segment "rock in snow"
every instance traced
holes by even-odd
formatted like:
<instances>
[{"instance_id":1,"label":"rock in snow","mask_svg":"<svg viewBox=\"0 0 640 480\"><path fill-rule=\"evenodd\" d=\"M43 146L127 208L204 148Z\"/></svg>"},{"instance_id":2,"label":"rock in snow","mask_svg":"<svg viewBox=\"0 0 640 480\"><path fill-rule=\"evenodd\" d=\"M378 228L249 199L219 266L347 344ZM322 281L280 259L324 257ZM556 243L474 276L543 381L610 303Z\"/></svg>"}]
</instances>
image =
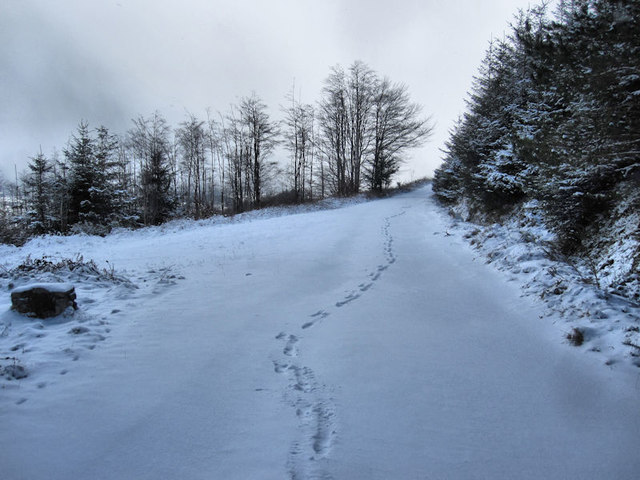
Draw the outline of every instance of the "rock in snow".
<instances>
[{"instance_id":1,"label":"rock in snow","mask_svg":"<svg viewBox=\"0 0 640 480\"><path fill-rule=\"evenodd\" d=\"M11 293L12 309L24 314L42 319L59 315L65 311L70 306L77 310L75 287L71 284L59 283L39 283L27 285L14 289Z\"/></svg>"}]
</instances>

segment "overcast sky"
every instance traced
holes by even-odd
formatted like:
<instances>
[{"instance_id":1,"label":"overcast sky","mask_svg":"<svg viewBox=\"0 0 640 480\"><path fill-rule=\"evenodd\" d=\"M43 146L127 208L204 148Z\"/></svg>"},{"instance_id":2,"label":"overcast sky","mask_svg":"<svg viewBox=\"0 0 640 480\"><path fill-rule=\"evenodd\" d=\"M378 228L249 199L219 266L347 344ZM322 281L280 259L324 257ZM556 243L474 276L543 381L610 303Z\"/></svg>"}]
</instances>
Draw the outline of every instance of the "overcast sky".
<instances>
[{"instance_id":1,"label":"overcast sky","mask_svg":"<svg viewBox=\"0 0 640 480\"><path fill-rule=\"evenodd\" d=\"M229 105L255 91L267 104L274 119L281 118L280 107L294 83L304 102L315 102L331 66L338 64L347 67L355 60L363 61L380 74L407 85L412 97L436 123L435 133L428 145L413 154L403 173L405 179L427 175L440 163L442 147L452 125L464 109L464 100L491 37L501 38L518 10L539 3L526 0L463 1L439 0L54 0L0 0L0 172L8 179L14 179L14 164L20 172L41 147L47 156L56 148L61 151L82 118L95 127L103 124L115 133L124 134L135 117L159 110L174 127L184 119L187 111L206 118L206 109L226 111Z\"/></svg>"}]
</instances>

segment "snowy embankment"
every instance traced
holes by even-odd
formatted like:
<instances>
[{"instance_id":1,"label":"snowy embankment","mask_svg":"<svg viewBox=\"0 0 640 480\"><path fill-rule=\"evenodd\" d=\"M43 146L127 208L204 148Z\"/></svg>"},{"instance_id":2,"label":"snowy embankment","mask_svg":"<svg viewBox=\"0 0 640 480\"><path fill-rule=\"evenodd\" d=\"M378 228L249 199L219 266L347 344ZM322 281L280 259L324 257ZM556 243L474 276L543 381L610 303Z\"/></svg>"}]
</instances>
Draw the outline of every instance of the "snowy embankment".
<instances>
[{"instance_id":1,"label":"snowy embankment","mask_svg":"<svg viewBox=\"0 0 640 480\"><path fill-rule=\"evenodd\" d=\"M618 284L616 280L629 274L640 240L633 234L638 224L638 215L621 217L614 229L620 236L608 242L609 248L601 252L598 261L573 260L559 254L554 247L554 236L544 225L537 202L533 201L524 205L518 214L510 216L505 224L494 223L486 226L458 220L468 216L464 203L453 209L453 215L458 219L451 221L451 230L464 237L487 261L506 274L510 280L520 285L524 294L540 300L547 307L543 315L558 323L568 341L592 353L604 363L609 366L622 362L640 367L640 305L634 301L617 294L613 286Z\"/></svg>"},{"instance_id":2,"label":"snowy embankment","mask_svg":"<svg viewBox=\"0 0 640 480\"><path fill-rule=\"evenodd\" d=\"M434 202L428 187L387 199L286 216L273 211L208 222L185 222L137 232L120 232L107 238L79 237L36 239L20 249L3 249L1 262L7 274L1 280L6 296L0 298L0 365L21 364L28 376L17 379L8 373L0 382L0 455L3 479L123 478L246 479L379 479L404 478L635 479L640 468L639 374L629 353L593 352L593 346L572 348L563 336L574 324L532 296L521 297L520 283L543 271L544 258L521 258L521 273L496 272L463 238L469 227L452 221ZM43 258L37 281L63 281L77 286L79 311L52 321L30 320L9 311L7 283L22 284L36 274L27 267ZM634 308L613 306L605 312L611 324L638 325Z\"/></svg>"}]
</instances>

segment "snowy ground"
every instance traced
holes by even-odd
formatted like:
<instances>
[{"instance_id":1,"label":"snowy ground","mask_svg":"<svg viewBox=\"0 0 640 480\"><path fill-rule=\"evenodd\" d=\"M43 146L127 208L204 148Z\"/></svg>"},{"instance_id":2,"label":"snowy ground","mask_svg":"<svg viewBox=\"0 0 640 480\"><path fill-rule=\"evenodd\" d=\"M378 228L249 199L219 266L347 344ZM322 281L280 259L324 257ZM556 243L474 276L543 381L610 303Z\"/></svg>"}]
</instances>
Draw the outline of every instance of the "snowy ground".
<instances>
[{"instance_id":1,"label":"snowy ground","mask_svg":"<svg viewBox=\"0 0 640 480\"><path fill-rule=\"evenodd\" d=\"M542 301L546 308L544 315L564 329L565 337L572 337L579 331L583 347L609 366L620 363L630 364L640 367L640 305L633 300L618 294L609 284L616 284L616 270L624 269L626 273L633 261L633 254L639 241L633 233L638 224L637 216L625 217L626 228L618 228L621 235L614 243L617 248L610 248L603 252L599 263L574 263L571 259L561 256L553 247L554 236L543 225L536 202L529 202L518 215L512 216L506 225L492 224L485 226L453 219L449 228L458 235L462 234L486 261L505 273L509 279L521 285L523 293ZM464 204L453 215L459 219L465 217Z\"/></svg>"},{"instance_id":2,"label":"snowy ground","mask_svg":"<svg viewBox=\"0 0 640 480\"><path fill-rule=\"evenodd\" d=\"M485 262L485 252L500 249L486 240L480 254L469 245L472 228L446 217L426 188L392 198L285 216L271 210L232 220L188 223L109 236L36 239L20 249L1 247L4 295L0 300L0 448L2 479L306 479L567 479L636 479L640 468L640 372L630 349L597 328L582 348L568 345L564 335L573 327L573 312L539 300L539 295L522 296L521 287L544 269L545 258L516 256L517 242L505 243L512 266L501 272ZM33 273L16 267L32 264L44 256L48 273L32 280L74 282L80 308L75 314L50 321L29 320L9 311L8 283L25 284ZM619 336L638 324L637 309L630 305L599 307Z\"/></svg>"}]
</instances>

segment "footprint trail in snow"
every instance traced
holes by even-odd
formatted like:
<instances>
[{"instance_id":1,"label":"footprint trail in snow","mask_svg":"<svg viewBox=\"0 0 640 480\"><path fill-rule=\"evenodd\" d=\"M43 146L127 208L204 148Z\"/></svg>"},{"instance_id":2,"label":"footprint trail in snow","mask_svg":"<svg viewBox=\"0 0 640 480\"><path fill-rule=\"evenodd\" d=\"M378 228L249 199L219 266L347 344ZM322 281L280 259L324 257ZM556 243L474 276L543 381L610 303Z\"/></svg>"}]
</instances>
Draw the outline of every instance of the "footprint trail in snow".
<instances>
[{"instance_id":1,"label":"footprint trail in snow","mask_svg":"<svg viewBox=\"0 0 640 480\"><path fill-rule=\"evenodd\" d=\"M299 346L303 337L282 331L274 337L281 343L281 357L273 361L275 373L286 376L288 382L284 397L286 402L294 408L298 423L298 435L291 445L287 465L290 480L313 478L331 479L331 475L326 470L323 460L328 457L337 434L335 404L328 387L320 382L312 369L300 363ZM382 229L384 262L376 267L367 280L361 283L330 307L318 310L307 317L300 327L302 331L306 332L330 316L332 308L342 308L361 297L374 286L384 272L397 261L393 245L394 241L391 231L391 220L406 213L402 212L385 218Z\"/></svg>"}]
</instances>

